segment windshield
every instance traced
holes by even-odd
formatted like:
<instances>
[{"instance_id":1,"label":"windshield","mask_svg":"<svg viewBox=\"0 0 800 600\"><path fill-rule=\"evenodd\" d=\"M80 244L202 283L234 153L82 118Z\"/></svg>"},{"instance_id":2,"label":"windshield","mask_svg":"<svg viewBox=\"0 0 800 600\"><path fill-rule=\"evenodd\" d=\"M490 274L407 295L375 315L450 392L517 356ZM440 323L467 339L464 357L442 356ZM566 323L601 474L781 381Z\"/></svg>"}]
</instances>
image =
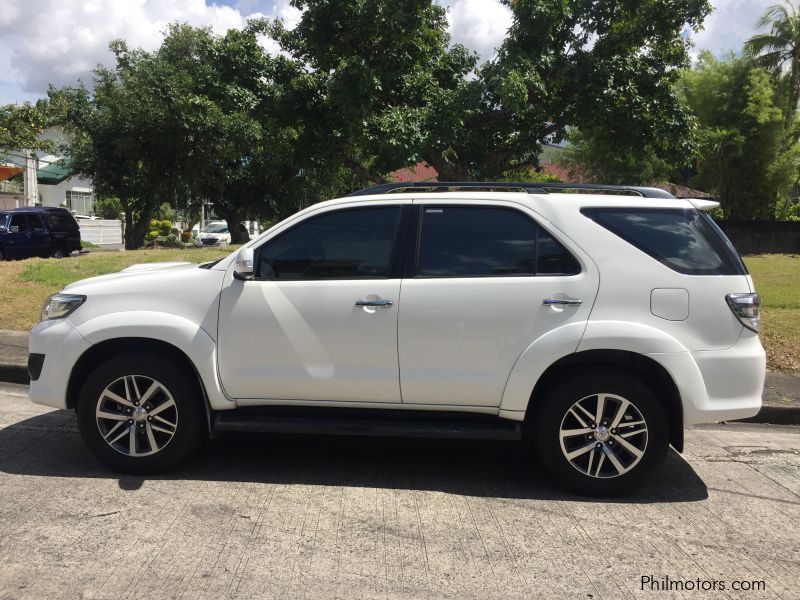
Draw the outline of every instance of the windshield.
<instances>
[{"instance_id":1,"label":"windshield","mask_svg":"<svg viewBox=\"0 0 800 600\"><path fill-rule=\"evenodd\" d=\"M202 232L209 233L229 233L227 224L221 223L211 223L204 228Z\"/></svg>"}]
</instances>

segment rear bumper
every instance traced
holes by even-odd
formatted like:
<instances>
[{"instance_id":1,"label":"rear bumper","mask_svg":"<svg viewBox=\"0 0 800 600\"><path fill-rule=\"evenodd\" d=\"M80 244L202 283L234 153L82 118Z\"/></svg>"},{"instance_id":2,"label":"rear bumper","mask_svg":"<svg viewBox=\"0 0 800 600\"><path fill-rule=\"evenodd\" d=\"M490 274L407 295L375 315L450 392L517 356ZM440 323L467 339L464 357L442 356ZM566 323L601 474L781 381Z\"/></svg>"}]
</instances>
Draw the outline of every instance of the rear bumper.
<instances>
[{"instance_id":1,"label":"rear bumper","mask_svg":"<svg viewBox=\"0 0 800 600\"><path fill-rule=\"evenodd\" d=\"M702 351L649 355L667 369L679 390L683 406L683 420L685 425L742 419L754 416L760 411L766 368L766 356L757 335L745 330L737 343L729 349L717 351Z\"/></svg>"}]
</instances>

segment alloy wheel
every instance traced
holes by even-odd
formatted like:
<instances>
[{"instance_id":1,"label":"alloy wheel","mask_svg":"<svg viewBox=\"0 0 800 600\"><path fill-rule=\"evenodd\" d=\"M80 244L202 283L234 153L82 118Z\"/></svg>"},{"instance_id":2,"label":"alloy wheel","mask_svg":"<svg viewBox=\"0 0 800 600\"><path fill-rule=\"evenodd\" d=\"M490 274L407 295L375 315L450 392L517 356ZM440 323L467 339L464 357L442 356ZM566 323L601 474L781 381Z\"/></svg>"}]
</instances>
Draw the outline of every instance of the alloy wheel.
<instances>
[{"instance_id":1,"label":"alloy wheel","mask_svg":"<svg viewBox=\"0 0 800 600\"><path fill-rule=\"evenodd\" d=\"M599 393L582 398L573 404L562 419L559 434L561 449L564 456L571 465L583 474L595 478L614 478L631 471L641 460L645 453L648 441L647 423L633 402L616 394Z\"/></svg>"},{"instance_id":2,"label":"alloy wheel","mask_svg":"<svg viewBox=\"0 0 800 600\"><path fill-rule=\"evenodd\" d=\"M126 375L115 380L105 388L98 399L96 407L96 418L97 426L104 441L116 451L128 456L139 457L151 455L163 450L173 438L177 430L178 422L178 411L177 406L169 390L159 381L143 375Z\"/></svg>"}]
</instances>

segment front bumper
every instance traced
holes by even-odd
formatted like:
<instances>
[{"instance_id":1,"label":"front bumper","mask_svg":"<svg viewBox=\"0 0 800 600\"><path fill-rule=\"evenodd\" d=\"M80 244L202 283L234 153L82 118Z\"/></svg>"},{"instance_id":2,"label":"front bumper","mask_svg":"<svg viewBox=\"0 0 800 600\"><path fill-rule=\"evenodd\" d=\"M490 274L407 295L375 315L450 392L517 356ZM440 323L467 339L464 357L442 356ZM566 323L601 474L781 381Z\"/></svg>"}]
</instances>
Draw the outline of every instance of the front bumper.
<instances>
[{"instance_id":1,"label":"front bumper","mask_svg":"<svg viewBox=\"0 0 800 600\"><path fill-rule=\"evenodd\" d=\"M28 351L32 354L44 354L39 377L31 380L29 396L33 402L61 409L67 408L67 387L73 367L81 355L91 346L80 334L70 320L68 318L41 322L35 326L31 332Z\"/></svg>"}]
</instances>

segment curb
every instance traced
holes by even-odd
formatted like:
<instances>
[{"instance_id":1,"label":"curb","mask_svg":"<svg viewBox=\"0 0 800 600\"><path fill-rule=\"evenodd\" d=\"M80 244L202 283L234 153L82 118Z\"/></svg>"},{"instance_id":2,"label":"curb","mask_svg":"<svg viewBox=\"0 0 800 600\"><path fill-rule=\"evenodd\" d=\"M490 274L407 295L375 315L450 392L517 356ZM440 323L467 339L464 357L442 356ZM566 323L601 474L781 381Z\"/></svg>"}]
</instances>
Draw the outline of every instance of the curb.
<instances>
[{"instance_id":1,"label":"curb","mask_svg":"<svg viewBox=\"0 0 800 600\"><path fill-rule=\"evenodd\" d=\"M739 420L743 422L783 425L800 425L800 407L771 405L765 404L756 416Z\"/></svg>"},{"instance_id":2,"label":"curb","mask_svg":"<svg viewBox=\"0 0 800 600\"><path fill-rule=\"evenodd\" d=\"M764 404L759 412L756 416L745 419L737 420L741 422L783 425L800 425L800 406L785 406L770 404ZM12 383L28 385L30 380L26 365L4 363L0 362L0 382Z\"/></svg>"}]
</instances>

